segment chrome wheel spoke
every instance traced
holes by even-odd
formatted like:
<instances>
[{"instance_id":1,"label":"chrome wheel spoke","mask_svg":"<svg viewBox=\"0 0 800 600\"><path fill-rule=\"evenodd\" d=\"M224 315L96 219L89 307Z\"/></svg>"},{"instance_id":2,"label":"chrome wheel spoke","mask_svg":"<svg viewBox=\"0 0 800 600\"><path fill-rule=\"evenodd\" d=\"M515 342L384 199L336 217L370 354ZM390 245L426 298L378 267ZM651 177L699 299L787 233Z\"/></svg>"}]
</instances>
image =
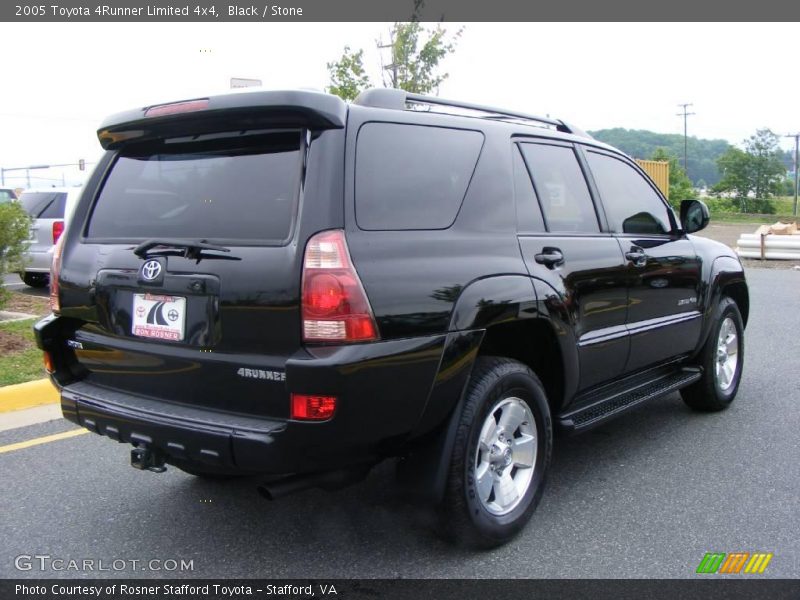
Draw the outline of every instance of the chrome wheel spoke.
<instances>
[{"instance_id":1,"label":"chrome wheel spoke","mask_svg":"<svg viewBox=\"0 0 800 600\"><path fill-rule=\"evenodd\" d=\"M728 375L726 365L722 364L719 367L719 381L720 385L724 390L728 385L729 381L728 380Z\"/></svg>"},{"instance_id":2,"label":"chrome wheel spoke","mask_svg":"<svg viewBox=\"0 0 800 600\"><path fill-rule=\"evenodd\" d=\"M519 497L518 491L514 481L507 470L496 482L494 487L495 495L495 503L502 509L506 511L515 505Z\"/></svg>"},{"instance_id":3,"label":"chrome wheel spoke","mask_svg":"<svg viewBox=\"0 0 800 600\"><path fill-rule=\"evenodd\" d=\"M487 453L489 451L497 436L497 424L491 414L485 422L482 428L479 439L479 449Z\"/></svg>"},{"instance_id":4,"label":"chrome wheel spoke","mask_svg":"<svg viewBox=\"0 0 800 600\"><path fill-rule=\"evenodd\" d=\"M479 466L478 470L476 472L476 484L478 495L482 502L487 502L491 494L495 482L494 473L489 467L489 463L487 462Z\"/></svg>"},{"instance_id":5,"label":"chrome wheel spoke","mask_svg":"<svg viewBox=\"0 0 800 600\"><path fill-rule=\"evenodd\" d=\"M525 421L526 417L525 411L519 403L509 403L504 408L497 426L509 436L511 436L516 429Z\"/></svg>"},{"instance_id":6,"label":"chrome wheel spoke","mask_svg":"<svg viewBox=\"0 0 800 600\"><path fill-rule=\"evenodd\" d=\"M514 440L513 449L513 455L514 465L518 467L527 468L533 467L535 459L536 441L533 436L525 434Z\"/></svg>"}]
</instances>

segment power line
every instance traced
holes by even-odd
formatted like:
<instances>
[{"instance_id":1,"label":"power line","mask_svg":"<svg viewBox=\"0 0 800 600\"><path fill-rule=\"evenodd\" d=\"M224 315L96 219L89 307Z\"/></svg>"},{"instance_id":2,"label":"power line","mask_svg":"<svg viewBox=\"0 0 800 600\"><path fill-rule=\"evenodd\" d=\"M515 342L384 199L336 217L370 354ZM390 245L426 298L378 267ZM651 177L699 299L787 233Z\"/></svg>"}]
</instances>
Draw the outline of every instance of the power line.
<instances>
[{"instance_id":1,"label":"power line","mask_svg":"<svg viewBox=\"0 0 800 600\"><path fill-rule=\"evenodd\" d=\"M688 147L687 124L687 120L688 116L697 114L696 113L687 111L688 107L693 106L693 103L685 103L681 104L678 104L678 106L683 108L683 113L677 113L676 116L683 116L684 122L684 170L688 177L688 164L687 160L688 156Z\"/></svg>"}]
</instances>

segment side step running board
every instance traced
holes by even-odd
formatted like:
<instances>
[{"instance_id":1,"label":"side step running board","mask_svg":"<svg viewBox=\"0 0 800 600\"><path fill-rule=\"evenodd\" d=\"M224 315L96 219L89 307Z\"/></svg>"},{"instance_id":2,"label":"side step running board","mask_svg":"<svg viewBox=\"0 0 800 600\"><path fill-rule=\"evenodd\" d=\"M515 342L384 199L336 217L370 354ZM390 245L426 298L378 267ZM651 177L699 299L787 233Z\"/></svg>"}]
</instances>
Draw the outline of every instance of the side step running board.
<instances>
[{"instance_id":1,"label":"side step running board","mask_svg":"<svg viewBox=\"0 0 800 600\"><path fill-rule=\"evenodd\" d=\"M701 370L697 368L683 368L626 390L621 390L580 409L560 415L557 420L562 429L576 433L585 431L642 403L671 393L695 382L701 377Z\"/></svg>"}]
</instances>

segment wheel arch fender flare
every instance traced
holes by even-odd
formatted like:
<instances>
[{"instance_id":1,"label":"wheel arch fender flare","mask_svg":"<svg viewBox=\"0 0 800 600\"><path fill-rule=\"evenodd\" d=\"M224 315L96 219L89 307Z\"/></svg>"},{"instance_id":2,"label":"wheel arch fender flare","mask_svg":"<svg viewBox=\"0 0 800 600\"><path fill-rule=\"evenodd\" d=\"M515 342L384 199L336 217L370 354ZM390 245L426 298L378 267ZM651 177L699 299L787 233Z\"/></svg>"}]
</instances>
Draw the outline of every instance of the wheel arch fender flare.
<instances>
[{"instance_id":1,"label":"wheel arch fender flare","mask_svg":"<svg viewBox=\"0 0 800 600\"><path fill-rule=\"evenodd\" d=\"M427 503L438 504L443 499L451 455L466 391L486 330L494 325L539 319L560 320L560 316L548 309L537 300L536 290L545 284L526 275L502 275L474 281L461 291L451 314L450 328L436 378L423 414L411 437L418 441L398 465L398 476L403 486L419 499ZM554 329L561 331L566 327L571 330L567 323L553 323ZM572 365L568 371L577 373L577 362L562 357ZM560 339L560 345L569 345L569 339Z\"/></svg>"},{"instance_id":2,"label":"wheel arch fender flare","mask_svg":"<svg viewBox=\"0 0 800 600\"><path fill-rule=\"evenodd\" d=\"M737 259L729 256L719 256L711 264L708 275L704 280L708 282L704 296L703 309L703 326L696 350L697 352L703 347L714 324L715 312L721 298L725 294L731 296L736 303L742 316L743 323L746 327L749 314L749 294L744 272L742 265Z\"/></svg>"}]
</instances>

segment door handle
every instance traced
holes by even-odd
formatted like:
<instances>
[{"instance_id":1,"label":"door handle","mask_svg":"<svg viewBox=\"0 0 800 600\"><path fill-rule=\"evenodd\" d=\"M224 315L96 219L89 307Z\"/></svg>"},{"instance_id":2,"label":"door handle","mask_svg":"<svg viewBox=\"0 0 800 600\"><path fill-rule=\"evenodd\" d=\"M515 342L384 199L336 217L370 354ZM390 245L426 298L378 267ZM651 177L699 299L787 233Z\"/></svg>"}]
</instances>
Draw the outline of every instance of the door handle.
<instances>
[{"instance_id":1,"label":"door handle","mask_svg":"<svg viewBox=\"0 0 800 600\"><path fill-rule=\"evenodd\" d=\"M564 257L560 249L553 247L544 247L541 253L535 255L534 258L538 264L542 264L551 269L564 263Z\"/></svg>"},{"instance_id":2,"label":"door handle","mask_svg":"<svg viewBox=\"0 0 800 600\"><path fill-rule=\"evenodd\" d=\"M629 251L625 253L625 257L630 261L637 267L642 267L646 266L648 257L642 248L634 246Z\"/></svg>"}]
</instances>

